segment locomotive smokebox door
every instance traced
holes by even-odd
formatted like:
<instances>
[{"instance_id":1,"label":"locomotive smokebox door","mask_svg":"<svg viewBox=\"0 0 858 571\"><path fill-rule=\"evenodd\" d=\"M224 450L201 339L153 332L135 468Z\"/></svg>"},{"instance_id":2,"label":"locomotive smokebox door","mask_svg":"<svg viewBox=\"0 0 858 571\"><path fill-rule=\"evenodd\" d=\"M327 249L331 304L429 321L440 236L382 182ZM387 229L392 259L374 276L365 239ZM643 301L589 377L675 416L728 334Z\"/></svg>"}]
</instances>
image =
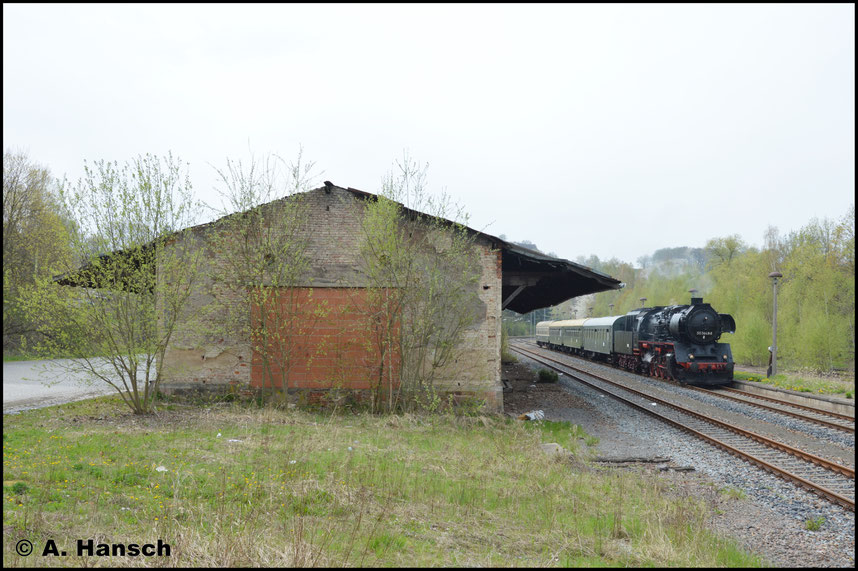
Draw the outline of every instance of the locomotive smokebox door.
<instances>
[{"instance_id":1,"label":"locomotive smokebox door","mask_svg":"<svg viewBox=\"0 0 858 571\"><path fill-rule=\"evenodd\" d=\"M690 306L673 314L670 319L669 328L670 333L678 339L683 339L695 343L712 343L720 337L721 331L720 316L707 304Z\"/></svg>"}]
</instances>

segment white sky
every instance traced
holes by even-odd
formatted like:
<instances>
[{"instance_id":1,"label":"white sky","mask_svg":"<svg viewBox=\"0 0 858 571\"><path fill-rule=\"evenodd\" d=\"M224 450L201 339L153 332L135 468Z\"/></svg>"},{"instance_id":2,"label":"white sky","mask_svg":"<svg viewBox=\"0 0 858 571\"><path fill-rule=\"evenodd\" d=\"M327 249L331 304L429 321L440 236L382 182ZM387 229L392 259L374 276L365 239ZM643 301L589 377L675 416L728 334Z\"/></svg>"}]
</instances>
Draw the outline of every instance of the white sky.
<instances>
[{"instance_id":1,"label":"white sky","mask_svg":"<svg viewBox=\"0 0 858 571\"><path fill-rule=\"evenodd\" d=\"M217 204L212 166L272 151L293 160L302 145L305 159L316 161L322 180L375 193L405 148L420 163L429 163L429 184L463 204L474 228L515 240L527 240L568 260L593 254L633 262L661 247L702 247L707 239L738 233L751 245L760 246L768 224L785 234L806 224L814 217L840 219L855 200L855 5L436 5L3 5L3 148L24 150L59 177L80 178L84 160L127 160L144 153L173 154L187 161L198 197Z\"/></svg>"}]
</instances>

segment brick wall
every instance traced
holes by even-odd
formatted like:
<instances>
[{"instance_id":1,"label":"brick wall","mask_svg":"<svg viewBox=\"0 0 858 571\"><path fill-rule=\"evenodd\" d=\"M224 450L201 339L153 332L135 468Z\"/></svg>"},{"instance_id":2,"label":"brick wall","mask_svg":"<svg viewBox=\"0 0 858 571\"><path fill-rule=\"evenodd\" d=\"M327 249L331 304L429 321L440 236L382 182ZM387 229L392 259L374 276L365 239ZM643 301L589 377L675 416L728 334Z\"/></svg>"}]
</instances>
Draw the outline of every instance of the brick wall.
<instances>
[{"instance_id":1,"label":"brick wall","mask_svg":"<svg viewBox=\"0 0 858 571\"><path fill-rule=\"evenodd\" d=\"M264 315L265 325L256 329L266 332L266 339L254 343L261 351L254 350L251 367L251 387L265 387L320 389L370 389L378 386L387 387L391 377L396 378L397 355L388 356L395 371L388 371L386 367L379 371L380 351L371 336L383 332L369 329L363 308L367 306L367 290L362 288L292 288L279 290L266 300L265 307L252 307L253 324L261 324Z\"/></svg>"}]
</instances>

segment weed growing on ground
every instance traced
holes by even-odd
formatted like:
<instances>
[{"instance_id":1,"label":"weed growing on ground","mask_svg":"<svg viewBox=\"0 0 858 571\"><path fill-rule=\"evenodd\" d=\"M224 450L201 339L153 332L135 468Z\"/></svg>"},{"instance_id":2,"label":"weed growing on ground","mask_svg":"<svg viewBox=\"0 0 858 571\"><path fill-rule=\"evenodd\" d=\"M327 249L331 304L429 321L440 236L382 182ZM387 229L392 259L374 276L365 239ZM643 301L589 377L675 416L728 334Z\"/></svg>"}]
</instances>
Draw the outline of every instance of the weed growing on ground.
<instances>
[{"instance_id":1,"label":"weed growing on ground","mask_svg":"<svg viewBox=\"0 0 858 571\"><path fill-rule=\"evenodd\" d=\"M498 416L323 414L223 402L198 407L171 401L174 410L143 418L127 413L118 398L106 397L4 417L4 562L10 566L140 565L140 558L115 556L95 561L71 552L77 538L109 543L154 543L159 537L171 545L171 561L156 564L180 566L549 566L572 565L635 566L758 566L764 563L707 530L707 509L696 497L667 498L656 480L641 474L589 470L541 453L539 443L557 442L574 453L587 434L570 423L522 422ZM48 538L70 551L68 557L40 557ZM26 559L14 552L17 541L32 540L36 552Z\"/></svg>"},{"instance_id":2,"label":"weed growing on ground","mask_svg":"<svg viewBox=\"0 0 858 571\"><path fill-rule=\"evenodd\" d=\"M736 488L729 486L720 489L719 492L724 497L732 499L744 499L748 496L743 489Z\"/></svg>"},{"instance_id":3,"label":"weed growing on ground","mask_svg":"<svg viewBox=\"0 0 858 571\"><path fill-rule=\"evenodd\" d=\"M829 395L850 399L854 399L854 374L828 375L824 376L812 371L800 371L781 373L768 378L760 374L741 371L734 371L734 379L747 381L758 382L789 390L806 393Z\"/></svg>"}]
</instances>

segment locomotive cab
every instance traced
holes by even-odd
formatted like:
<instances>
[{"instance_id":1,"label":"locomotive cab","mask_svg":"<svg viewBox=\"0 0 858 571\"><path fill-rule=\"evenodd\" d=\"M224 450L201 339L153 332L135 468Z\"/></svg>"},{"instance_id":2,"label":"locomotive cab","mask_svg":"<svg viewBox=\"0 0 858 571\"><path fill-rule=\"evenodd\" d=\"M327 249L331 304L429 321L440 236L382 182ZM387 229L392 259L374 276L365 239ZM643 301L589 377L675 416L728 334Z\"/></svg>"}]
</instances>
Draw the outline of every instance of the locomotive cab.
<instances>
[{"instance_id":1,"label":"locomotive cab","mask_svg":"<svg viewBox=\"0 0 858 571\"><path fill-rule=\"evenodd\" d=\"M736 324L734 319L731 315L727 314L719 314L721 321L722 333L734 333L736 329Z\"/></svg>"}]
</instances>

